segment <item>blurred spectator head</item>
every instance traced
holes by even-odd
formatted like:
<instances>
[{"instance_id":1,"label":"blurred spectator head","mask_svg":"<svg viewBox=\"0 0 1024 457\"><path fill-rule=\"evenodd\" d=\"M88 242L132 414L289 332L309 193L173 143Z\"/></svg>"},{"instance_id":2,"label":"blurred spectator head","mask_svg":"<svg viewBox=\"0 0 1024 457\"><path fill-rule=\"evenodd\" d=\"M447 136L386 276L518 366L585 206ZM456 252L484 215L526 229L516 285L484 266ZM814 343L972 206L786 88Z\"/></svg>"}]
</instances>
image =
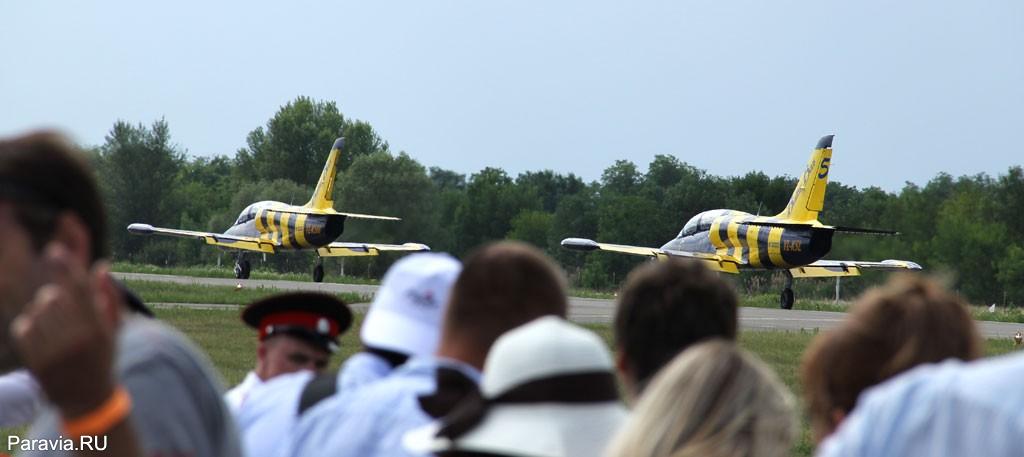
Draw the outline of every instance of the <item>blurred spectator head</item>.
<instances>
[{"instance_id":1,"label":"blurred spectator head","mask_svg":"<svg viewBox=\"0 0 1024 457\"><path fill-rule=\"evenodd\" d=\"M386 273L374 297L361 329L361 341L369 348L393 352L406 356L429 355L437 351L442 319L447 308L452 287L462 268L461 263L446 253L417 253L403 258L394 264Z\"/></svg>"},{"instance_id":2,"label":"blurred spectator head","mask_svg":"<svg viewBox=\"0 0 1024 457\"><path fill-rule=\"evenodd\" d=\"M629 419L615 438L605 455L613 457L716 456L778 457L790 455L797 427L793 412L793 400L788 390L769 367L731 342L719 339L702 342L692 346L680 354L655 376L640 398Z\"/></svg>"},{"instance_id":3,"label":"blurred spectator head","mask_svg":"<svg viewBox=\"0 0 1024 457\"><path fill-rule=\"evenodd\" d=\"M922 275L895 275L886 285L866 291L852 306L846 319L837 327L818 336L804 354L801 370L805 399L815 440L819 442L833 432L846 415L855 407L858 396L866 389L921 364L941 361L948 358L971 360L981 356L981 340L965 304L955 295Z\"/></svg>"},{"instance_id":4,"label":"blurred spectator head","mask_svg":"<svg viewBox=\"0 0 1024 457\"><path fill-rule=\"evenodd\" d=\"M58 241L71 253L72 257L86 266L107 255L106 215L92 171L81 151L62 135L51 132L38 132L0 140L0 244L0 348L0 372L5 372L19 365L9 333L10 323L43 283L42 248L51 241Z\"/></svg>"},{"instance_id":5,"label":"blurred spectator head","mask_svg":"<svg viewBox=\"0 0 1024 457\"><path fill-rule=\"evenodd\" d=\"M524 243L505 241L484 245L465 258L463 268L452 290L449 306L444 318L441 345L439 352L481 368L487 353L496 339L508 330L545 315L565 316L567 311L566 288L564 274L553 262L537 249Z\"/></svg>"},{"instance_id":6,"label":"blurred spectator head","mask_svg":"<svg viewBox=\"0 0 1024 457\"><path fill-rule=\"evenodd\" d=\"M630 396L638 396L650 379L680 352L692 344L708 338L735 339L737 331L737 296L731 285L696 261L671 258L665 261L645 263L630 273L619 295L614 324L615 347L618 367Z\"/></svg>"},{"instance_id":7,"label":"blurred spectator head","mask_svg":"<svg viewBox=\"0 0 1024 457\"><path fill-rule=\"evenodd\" d=\"M107 256L107 238L106 215L94 176L94 172L81 151L64 136L56 133L43 131L0 141L0 202L11 205L15 219L29 235L32 247L38 252L50 241L61 234L60 216L71 215L86 229L87 242L85 257L93 261Z\"/></svg>"},{"instance_id":8,"label":"blurred spectator head","mask_svg":"<svg viewBox=\"0 0 1024 457\"><path fill-rule=\"evenodd\" d=\"M611 356L600 337L558 317L546 316L510 331L499 338L487 357L480 392L463 399L453 411L438 422L410 432L404 440L407 447L417 451L436 453L442 456L474 455L543 456L598 456L612 435L625 419L627 413L618 395Z\"/></svg>"}]
</instances>

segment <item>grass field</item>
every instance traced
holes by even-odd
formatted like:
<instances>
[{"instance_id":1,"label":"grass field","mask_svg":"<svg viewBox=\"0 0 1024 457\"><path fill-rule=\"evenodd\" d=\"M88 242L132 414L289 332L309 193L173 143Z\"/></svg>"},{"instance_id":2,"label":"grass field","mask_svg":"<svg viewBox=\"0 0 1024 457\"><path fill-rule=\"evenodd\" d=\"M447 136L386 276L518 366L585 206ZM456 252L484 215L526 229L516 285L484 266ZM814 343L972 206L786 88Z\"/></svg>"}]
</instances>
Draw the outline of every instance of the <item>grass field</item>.
<instances>
[{"instance_id":1,"label":"grass field","mask_svg":"<svg viewBox=\"0 0 1024 457\"><path fill-rule=\"evenodd\" d=\"M189 284L183 284L149 281L128 280L124 282L126 286L140 296L147 303L189 303L212 304L246 304L269 295L284 292L276 288L252 287L237 288L228 286L216 286ZM347 303L365 303L370 301L373 297L357 293L344 292L335 295Z\"/></svg>"},{"instance_id":2,"label":"grass field","mask_svg":"<svg viewBox=\"0 0 1024 457\"><path fill-rule=\"evenodd\" d=\"M220 278L234 278L233 263L226 263L223 267L209 266L163 267L154 265L123 262L116 262L112 266L113 272L159 274L185 276ZM307 273L302 274L296 273L280 273L253 267L251 272L250 279L286 280L307 282L311 280L311 275ZM341 276L325 271L324 282L347 284L367 284L374 285L379 284L379 280L352 276Z\"/></svg>"}]
</instances>

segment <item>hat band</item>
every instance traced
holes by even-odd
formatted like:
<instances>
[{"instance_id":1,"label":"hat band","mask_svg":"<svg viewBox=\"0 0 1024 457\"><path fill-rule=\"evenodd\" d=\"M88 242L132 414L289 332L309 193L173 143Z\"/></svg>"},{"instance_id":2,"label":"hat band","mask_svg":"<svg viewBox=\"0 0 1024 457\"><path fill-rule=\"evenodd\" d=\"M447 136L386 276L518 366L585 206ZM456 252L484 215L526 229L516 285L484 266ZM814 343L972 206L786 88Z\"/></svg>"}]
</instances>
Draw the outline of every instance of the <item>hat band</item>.
<instances>
[{"instance_id":1,"label":"hat band","mask_svg":"<svg viewBox=\"0 0 1024 457\"><path fill-rule=\"evenodd\" d=\"M549 377L521 384L493 398L484 398L477 388L467 393L450 415L445 417L437 436L454 440L476 427L485 417L489 409L497 405L507 404L562 403L574 404L618 401L619 397L614 376L609 371L598 371Z\"/></svg>"},{"instance_id":2,"label":"hat band","mask_svg":"<svg viewBox=\"0 0 1024 457\"><path fill-rule=\"evenodd\" d=\"M259 323L259 338L261 341L275 332L275 327L296 327L303 328L314 334L320 334L326 337L333 338L337 336L339 332L339 328L337 324L333 319L329 319L320 314L302 311L290 311L269 314L262 319Z\"/></svg>"}]
</instances>

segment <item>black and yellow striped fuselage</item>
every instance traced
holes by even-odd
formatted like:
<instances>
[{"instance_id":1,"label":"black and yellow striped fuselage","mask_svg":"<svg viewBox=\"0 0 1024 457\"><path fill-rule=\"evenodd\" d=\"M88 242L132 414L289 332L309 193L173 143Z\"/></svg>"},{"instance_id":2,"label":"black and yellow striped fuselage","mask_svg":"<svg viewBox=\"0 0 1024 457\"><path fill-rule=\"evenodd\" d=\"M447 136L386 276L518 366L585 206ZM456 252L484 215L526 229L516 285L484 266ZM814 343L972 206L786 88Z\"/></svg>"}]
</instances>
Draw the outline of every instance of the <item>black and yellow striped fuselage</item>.
<instances>
[{"instance_id":1,"label":"black and yellow striped fuselage","mask_svg":"<svg viewBox=\"0 0 1024 457\"><path fill-rule=\"evenodd\" d=\"M305 249L315 249L329 244L337 239L344 231L345 216L338 214L310 214L301 208L279 202L265 201L251 205L241 213L237 221L225 233L231 235L255 237L272 242L280 248L300 250Z\"/></svg>"},{"instance_id":2,"label":"black and yellow striped fuselage","mask_svg":"<svg viewBox=\"0 0 1024 457\"><path fill-rule=\"evenodd\" d=\"M735 259L739 265L751 268L789 268L809 264L824 257L830 251L833 229L824 227L776 227L754 224L758 223L767 224L781 222L778 218L756 216L743 212L727 210L712 210L694 216L678 236L662 246L663 250L707 253Z\"/></svg>"}]
</instances>

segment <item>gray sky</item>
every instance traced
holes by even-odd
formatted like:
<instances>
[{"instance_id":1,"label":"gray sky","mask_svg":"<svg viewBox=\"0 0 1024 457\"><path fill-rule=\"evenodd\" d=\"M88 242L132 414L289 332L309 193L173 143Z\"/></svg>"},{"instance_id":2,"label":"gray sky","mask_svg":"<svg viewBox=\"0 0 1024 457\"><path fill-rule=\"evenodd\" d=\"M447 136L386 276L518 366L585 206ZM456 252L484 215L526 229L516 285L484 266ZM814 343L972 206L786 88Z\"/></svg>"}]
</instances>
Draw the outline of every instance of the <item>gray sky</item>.
<instances>
[{"instance_id":1,"label":"gray sky","mask_svg":"<svg viewBox=\"0 0 1024 457\"><path fill-rule=\"evenodd\" d=\"M1024 163L1016 137L1024 124L1024 3L1017 0L965 2L891 1L497 1L246 2L208 1L141 2L136 0L96 2L0 2L0 136L42 126L60 127L85 144L100 144L116 119L147 123L164 116L176 142L194 155L235 154L250 130L265 123L281 105L299 95L336 101L345 115L370 122L395 150L404 150L423 163L470 173L494 165L512 173L546 168L594 179L616 159L631 159L644 169L655 154L669 154L719 175L737 175L753 170L797 176L820 135L837 134L831 179L849 184L899 190L905 181L923 183L939 172L1002 174L1011 165Z\"/></svg>"}]
</instances>

